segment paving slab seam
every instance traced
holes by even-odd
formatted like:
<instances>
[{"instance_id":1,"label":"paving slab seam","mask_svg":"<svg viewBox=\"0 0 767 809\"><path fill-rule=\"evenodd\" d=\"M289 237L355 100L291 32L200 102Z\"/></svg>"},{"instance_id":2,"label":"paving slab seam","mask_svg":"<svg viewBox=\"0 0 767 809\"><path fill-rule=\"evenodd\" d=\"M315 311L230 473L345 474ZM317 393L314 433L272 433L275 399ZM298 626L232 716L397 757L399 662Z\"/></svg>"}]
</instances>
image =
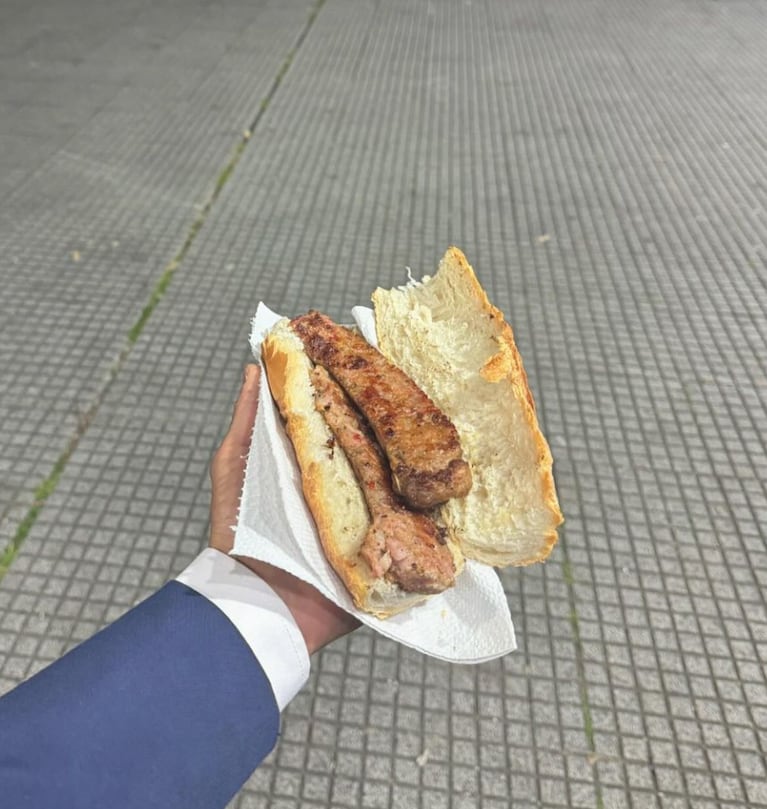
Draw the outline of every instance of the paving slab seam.
<instances>
[{"instance_id":1,"label":"paving slab seam","mask_svg":"<svg viewBox=\"0 0 767 809\"><path fill-rule=\"evenodd\" d=\"M563 577L567 590L569 612L568 616L573 635L574 641L581 713L583 717L584 731L589 752L588 761L593 770L596 801L596 809L605 809L605 805L598 771L595 765L601 758L597 751L593 720L588 691L588 681L586 673L584 648L581 636L575 589L575 580L570 560L567 551L566 544L561 537L559 544L564 557L562 564Z\"/></svg>"},{"instance_id":2,"label":"paving slab seam","mask_svg":"<svg viewBox=\"0 0 767 809\"><path fill-rule=\"evenodd\" d=\"M586 658L580 627L575 588L576 583L573 571L573 565L569 557L565 536L561 535L558 544L559 552L564 556L561 565L563 579L566 587L568 607L568 617L573 639L576 659L577 685L580 702L580 709L583 721L583 729L588 750L587 760L592 770L596 809L606 809L597 763L606 756L597 752L593 719L588 690L588 681L585 664ZM515 214L513 220L514 241L519 244L522 240L522 228ZM519 155L508 155L506 142L503 146L507 166L519 162ZM542 797L539 792L538 799Z\"/></svg>"},{"instance_id":3,"label":"paving slab seam","mask_svg":"<svg viewBox=\"0 0 767 809\"><path fill-rule=\"evenodd\" d=\"M674 364L678 371L680 370L677 365L677 358L672 346L667 346L667 353L669 357L671 357ZM577 632L577 613L571 616L571 621L573 625L574 632ZM756 639L753 636L747 620L744 625L748 628L749 635L752 640L752 642L756 643ZM691 402L687 402L689 411L694 413L695 412ZM709 584L709 587L711 587L711 582L707 571L706 574L706 578ZM636 308L644 322L644 317L639 307ZM681 485L681 481L679 478L679 472L674 472L679 482L679 485ZM657 329L658 334L664 334L663 329ZM601 233L597 238L601 244L602 237ZM638 416L637 423L642 424L642 420ZM591 261L595 261L595 257L591 254L590 255ZM725 566L726 564L729 573L729 565L727 565L726 556L725 558ZM749 708L749 714L753 720L753 716ZM611 237L614 239L614 234L610 233ZM706 504L707 512L709 509L708 504ZM655 781L655 776L653 771L653 778ZM703 633L701 629L701 636L703 636ZM675 415L676 415L676 411L673 411ZM683 262L679 261L680 265ZM670 712L670 706L668 706L669 710ZM728 406L728 412L729 410L729 404ZM728 456L730 454L728 450ZM732 576L731 572L730 574L731 578ZM754 721L754 727L756 724ZM643 282L645 280L642 278ZM624 317L626 316L624 312ZM689 362L692 364L692 361ZM580 642L578 645L580 646ZM742 781L742 775L741 778ZM745 790L745 784L744 787Z\"/></svg>"},{"instance_id":4,"label":"paving slab seam","mask_svg":"<svg viewBox=\"0 0 767 809\"><path fill-rule=\"evenodd\" d=\"M98 412L112 384L120 372L153 312L166 293L174 276L186 257L226 184L230 179L252 135L278 90L294 59L314 23L326 0L315 0L309 10L307 19L294 44L284 58L252 121L232 150L231 156L218 175L212 189L191 225L178 251L165 266L139 316L127 332L124 345L109 368L101 385L91 403L80 416L77 427L49 472L34 490L32 503L18 525L10 541L5 548L0 549L0 583L12 564L50 495L54 492L69 460Z\"/></svg>"},{"instance_id":5,"label":"paving slab seam","mask_svg":"<svg viewBox=\"0 0 767 809\"><path fill-rule=\"evenodd\" d=\"M685 367L685 357L688 367L694 367L694 360L687 349L683 349L683 359L679 360L680 352L679 346L685 346L680 333L677 346L673 345L664 337L665 333L659 324L647 321L647 316L636 301L634 310L638 315L644 327L646 333L655 333L663 337L665 354L671 361L675 371L679 378L683 378ZM702 434L702 425L694 403L686 387L681 388L684 399L685 411L691 415L698 434ZM747 618L744 609L743 614L743 625L752 644L756 648L758 644L757 639ZM727 554L723 552L722 563L731 581L735 579ZM708 501L704 499L703 504L710 524L714 525L714 516L711 505ZM677 410L672 410L677 434L683 434L683 429L679 419ZM683 477L678 470L674 468L673 472L677 486L680 490L684 484ZM758 524L757 514L751 501L747 499L747 505L754 524ZM661 373L657 376L662 382L663 388L670 401L673 397L668 388L668 383ZM737 468L737 463L729 448L725 447L725 453L733 469ZM640 274L639 279L647 297L650 297L651 291L648 287L648 281ZM704 566L705 578L710 590L714 591L712 580L707 567ZM750 706L746 705L753 727L759 726ZM737 522L730 504L726 502L726 509L734 525ZM735 415L730 404L725 400L725 405L729 417L733 422ZM723 622L723 617L718 601L714 600L718 619ZM625 321L630 313L622 306L622 316ZM756 424L752 422L754 430L754 435L758 438L760 434ZM698 619L698 630L701 637L706 637ZM659 280L655 276L658 271L654 270L651 277L659 285ZM684 255L680 255L678 259L679 266L683 264ZM637 413L636 423L641 426L643 422ZM637 357L641 350L641 346L637 345L635 351ZM658 220L663 221L662 210L658 212ZM595 257L589 250L590 259L595 262ZM649 437L643 429L645 436L645 441L649 443ZM715 460L711 459L712 468L716 466ZM628 358L623 356L623 362L628 363ZM750 415L749 409L745 407L744 412ZM602 237L600 236L597 241L602 245ZM674 250L667 238L669 249ZM672 322L679 333L680 327ZM656 419L660 421L660 414L656 413ZM762 755L765 752L762 745L760 744ZM720 701L723 694L718 690ZM703 311L703 307L699 306L698 311ZM611 233L611 238L615 241L615 236ZM613 286L618 286L613 278ZM692 328L693 319L689 321ZM716 276L712 269L712 277ZM680 298L683 291L679 290ZM756 741L761 742L760 736ZM734 750L735 745L730 741ZM642 187L637 183L635 187ZM722 363L726 358L722 356ZM728 638L727 642L729 647L730 643ZM671 523L670 515L668 522Z\"/></svg>"},{"instance_id":6,"label":"paving slab seam","mask_svg":"<svg viewBox=\"0 0 767 809\"><path fill-rule=\"evenodd\" d=\"M588 750L587 760L592 770L596 809L606 809L598 766L598 762L604 758L597 750L593 718L588 689L588 679L586 671L586 654L580 627L580 621L577 606L576 581L573 571L573 565L569 556L565 536L561 535L558 544L559 551L563 557L561 564L563 581L566 587L569 624L572 632L576 660L577 684L585 738ZM549 198L548 210L554 210L550 200L556 196L547 181L544 194ZM569 221L564 229L559 223L555 221L554 231L569 233L571 226ZM515 219L514 227L517 232L519 225ZM532 77L530 81L537 81L537 77ZM515 160L519 163L519 157L515 155ZM543 211L539 212L543 222Z\"/></svg>"}]
</instances>

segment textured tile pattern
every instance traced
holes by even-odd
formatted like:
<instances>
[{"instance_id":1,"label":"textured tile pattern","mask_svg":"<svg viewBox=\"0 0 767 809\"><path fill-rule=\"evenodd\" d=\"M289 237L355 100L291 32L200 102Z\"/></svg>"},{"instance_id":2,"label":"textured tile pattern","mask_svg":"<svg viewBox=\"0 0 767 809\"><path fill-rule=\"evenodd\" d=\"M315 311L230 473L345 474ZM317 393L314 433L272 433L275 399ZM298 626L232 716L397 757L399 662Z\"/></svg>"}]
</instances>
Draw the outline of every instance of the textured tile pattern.
<instances>
[{"instance_id":1,"label":"textured tile pattern","mask_svg":"<svg viewBox=\"0 0 767 809\"><path fill-rule=\"evenodd\" d=\"M293 59L165 295L112 384L0 589L0 688L8 688L141 599L194 556L206 532L208 458L224 427L246 353L247 322L259 298L289 313L314 305L339 316L380 285L430 270L449 242L463 246L491 296L511 317L554 454L566 528L548 565L502 573L522 647L504 660L464 669L426 659L362 630L319 655L309 685L287 710L280 744L232 804L237 807L415 807L422 809L562 807L696 809L767 806L767 619L765 349L767 247L764 147L767 16L759 4L662 2L378 3L327 0L306 34L306 7L268 11L283 40L249 18L246 4L201 5L193 24L165 36L176 19L172 2L136 7L136 26L98 46L109 19L95 20L82 55L119 53L131 82L80 133L90 155L120 154L108 177L134 178L122 211L106 211L101 181L74 194L62 180L71 147L54 146L48 177L17 164L2 261L13 301L66 301L59 283L80 281L91 297L74 297L53 343L66 357L58 384L75 401L104 374L104 329L123 336L156 279L244 121L250 122L291 46ZM52 441L66 434L56 410L18 405L0 459L26 458L32 478ZM109 219L109 238L144 251L135 263L105 242L94 243L94 258L73 238L61 255L81 249L81 261L66 265L51 261L62 233L84 233L90 212ZM169 58L195 52L197 69L176 71L131 58L132 45L148 36ZM37 384L18 342L2 358L15 397ZM257 36L274 47L270 76L240 71ZM171 111L201 138L172 145L164 115L170 98L180 101ZM28 255L32 231L38 263L28 276L10 262ZM211 168L201 184L184 171L204 155ZM32 330L30 319L18 311L10 339ZM124 131L141 109L142 136ZM153 188L145 204L134 197L149 177ZM50 74L51 87L67 88L68 74ZM209 104L182 103L187 92ZM103 82L128 80L105 71ZM135 234L141 221L153 240ZM213 149L218 126L227 136Z\"/></svg>"},{"instance_id":2,"label":"textured tile pattern","mask_svg":"<svg viewBox=\"0 0 767 809\"><path fill-rule=\"evenodd\" d=\"M144 3L133 0L113 10L90 0L0 6L0 203L0 284L2 288L0 347L0 544L5 545L31 504L35 488L47 474L102 392L161 271L178 253L289 52L307 21L307 3L191 2Z\"/></svg>"}]
</instances>

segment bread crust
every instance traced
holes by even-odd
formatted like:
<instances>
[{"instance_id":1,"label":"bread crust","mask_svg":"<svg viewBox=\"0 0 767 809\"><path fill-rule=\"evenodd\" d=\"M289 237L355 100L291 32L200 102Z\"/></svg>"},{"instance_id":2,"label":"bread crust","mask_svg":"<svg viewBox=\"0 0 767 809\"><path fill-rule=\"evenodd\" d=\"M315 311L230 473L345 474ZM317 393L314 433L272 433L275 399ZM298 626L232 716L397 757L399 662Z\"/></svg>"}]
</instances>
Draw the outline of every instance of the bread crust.
<instances>
[{"instance_id":1,"label":"bread crust","mask_svg":"<svg viewBox=\"0 0 767 809\"><path fill-rule=\"evenodd\" d=\"M526 565L545 560L557 541L557 528L563 521L553 477L553 461L549 446L539 427L534 400L512 330L500 310L491 303L462 251L451 246L446 252L434 277L394 290L379 289L373 294L379 347L394 362L402 366L454 421L461 437L465 455L475 475L496 461L473 448L472 433L487 433L487 425L473 422L467 398L479 393L479 378L491 384L492 390L488 395L499 401L515 402L521 423L514 423L512 437L515 443L530 443L524 456L519 452L520 475L530 491L523 502L511 509L525 512L522 517L535 526L524 532L517 529L518 514L508 513L509 541L504 541L490 531L483 537L479 518L470 526L468 516L478 492L470 492L464 507L453 500L442 507L444 519L453 526L465 556L494 566ZM428 333L442 317L450 325L445 327L446 340L485 341L475 354L481 358L475 366L462 369L466 387L457 393L442 389L436 372L422 364L423 356L430 354L422 344L414 350L412 344L424 339L438 339ZM502 499L502 493L491 488L484 501L475 508L492 510ZM438 311L442 294L456 298L445 312ZM446 350L470 352L465 345L455 344Z\"/></svg>"},{"instance_id":2,"label":"bread crust","mask_svg":"<svg viewBox=\"0 0 767 809\"><path fill-rule=\"evenodd\" d=\"M515 341L512 327L505 319L503 313L492 304L463 252L455 246L450 246L442 261L455 265L457 271L465 274L482 308L489 316L499 319L501 324L500 345L504 348L482 367L481 375L493 383L505 378L511 385L517 399L523 403L527 425L539 451L538 469L540 476L541 496L544 507L550 512L551 526L549 532L543 534L538 551L524 558L515 559L509 563L519 567L546 560L558 539L556 528L565 521L559 505L553 473L553 457L548 443L540 428L535 404L521 356ZM479 561L494 557L492 553L474 555Z\"/></svg>"}]
</instances>

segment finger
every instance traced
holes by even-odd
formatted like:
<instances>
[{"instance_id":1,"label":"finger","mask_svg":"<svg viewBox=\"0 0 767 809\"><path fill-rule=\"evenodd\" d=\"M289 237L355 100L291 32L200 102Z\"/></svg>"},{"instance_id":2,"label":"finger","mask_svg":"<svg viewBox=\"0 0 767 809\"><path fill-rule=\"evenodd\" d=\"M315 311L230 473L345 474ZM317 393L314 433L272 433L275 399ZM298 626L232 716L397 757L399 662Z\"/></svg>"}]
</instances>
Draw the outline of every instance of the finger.
<instances>
[{"instance_id":1,"label":"finger","mask_svg":"<svg viewBox=\"0 0 767 809\"><path fill-rule=\"evenodd\" d=\"M260 383L260 366L253 364L245 365L243 383L235 405L229 430L224 439L224 444L229 444L232 449L236 449L242 454L246 454L249 448L253 426L258 405L258 399Z\"/></svg>"}]
</instances>

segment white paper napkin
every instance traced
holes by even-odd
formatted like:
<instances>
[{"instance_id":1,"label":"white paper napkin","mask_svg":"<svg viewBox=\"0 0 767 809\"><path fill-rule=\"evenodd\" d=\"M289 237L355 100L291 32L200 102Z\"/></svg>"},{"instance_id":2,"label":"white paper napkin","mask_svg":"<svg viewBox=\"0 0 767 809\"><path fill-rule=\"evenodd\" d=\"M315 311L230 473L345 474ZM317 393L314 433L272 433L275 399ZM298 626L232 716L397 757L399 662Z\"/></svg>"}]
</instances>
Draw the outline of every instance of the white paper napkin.
<instances>
[{"instance_id":1,"label":"white paper napkin","mask_svg":"<svg viewBox=\"0 0 767 809\"><path fill-rule=\"evenodd\" d=\"M264 372L232 553L253 557L277 566L310 583L331 600L383 635L436 658L457 663L477 663L503 656L516 648L514 630L506 598L499 578L491 567L472 561L467 562L454 587L401 614L382 620L356 609L344 586L328 563L322 551L313 520L302 496L300 474L290 442L282 426L278 410L271 397ZM265 334L281 317L260 302L252 325L251 348L260 363L260 345ZM372 310L356 306L353 314L365 336L374 342L375 334Z\"/></svg>"}]
</instances>

